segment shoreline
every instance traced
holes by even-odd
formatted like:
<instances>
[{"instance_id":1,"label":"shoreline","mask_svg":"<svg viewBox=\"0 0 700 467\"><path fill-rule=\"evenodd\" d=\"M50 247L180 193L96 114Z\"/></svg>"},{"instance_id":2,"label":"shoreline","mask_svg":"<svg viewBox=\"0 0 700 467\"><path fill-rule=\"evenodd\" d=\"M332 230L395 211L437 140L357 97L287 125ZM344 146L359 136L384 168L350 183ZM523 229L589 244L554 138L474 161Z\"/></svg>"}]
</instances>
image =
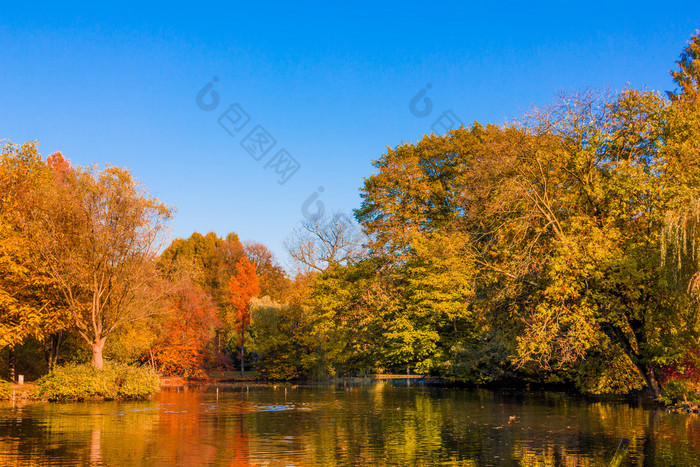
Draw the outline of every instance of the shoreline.
<instances>
[{"instance_id":1,"label":"shoreline","mask_svg":"<svg viewBox=\"0 0 700 467\"><path fill-rule=\"evenodd\" d=\"M39 400L34 397L34 392L36 388L35 384L31 382L25 382L24 384L10 383L9 390L11 395L9 400Z\"/></svg>"},{"instance_id":2,"label":"shoreline","mask_svg":"<svg viewBox=\"0 0 700 467\"><path fill-rule=\"evenodd\" d=\"M248 376L228 376L211 374L203 377L193 377L167 376L161 377L161 387L196 386L210 384L235 383L241 383L250 382L262 384L291 384L314 383L330 383L335 381L368 380L403 380L428 381L435 384L443 383L447 385L451 383L444 379L418 375L410 375L392 374L331 378L319 381L305 380L291 380L287 381L262 379L254 375Z\"/></svg>"},{"instance_id":3,"label":"shoreline","mask_svg":"<svg viewBox=\"0 0 700 467\"><path fill-rule=\"evenodd\" d=\"M598 395L584 394L567 387L543 384L511 385L487 385L477 386L428 376L416 375L388 374L333 378L316 381L302 380L279 381L262 379L255 375L245 376L215 373L202 377L160 376L160 391L191 387L191 388L220 385L249 385L258 387L295 386L309 386L329 384L358 385L381 381L398 381L405 380L408 386L424 386L438 388L484 389L493 391L510 392L521 394L536 394L544 391L561 392L578 397L590 402L631 403L647 405L648 407L663 410L667 413L675 413L696 416L700 415L700 405L687 402L680 402L673 405L666 405L659 401L653 400L641 394L615 395ZM35 392L38 388L34 382L25 382L24 384L10 383L9 388L10 397L3 401L12 403L49 402L47 399L36 397ZM85 398L83 402L103 401L103 398Z\"/></svg>"}]
</instances>

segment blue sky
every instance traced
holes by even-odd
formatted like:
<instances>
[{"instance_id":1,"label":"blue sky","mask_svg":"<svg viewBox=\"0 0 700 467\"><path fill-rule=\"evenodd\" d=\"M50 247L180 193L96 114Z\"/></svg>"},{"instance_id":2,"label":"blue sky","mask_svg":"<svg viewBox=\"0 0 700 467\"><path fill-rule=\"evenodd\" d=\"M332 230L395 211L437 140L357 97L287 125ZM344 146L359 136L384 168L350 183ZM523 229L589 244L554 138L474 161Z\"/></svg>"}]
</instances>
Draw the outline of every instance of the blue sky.
<instances>
[{"instance_id":1,"label":"blue sky","mask_svg":"<svg viewBox=\"0 0 700 467\"><path fill-rule=\"evenodd\" d=\"M379 5L373 2L280 4L231 1L142 5L132 2L107 7L96 2L66 6L55 3L13 2L0 8L0 138L18 143L38 139L42 154L60 151L75 164L126 165L153 194L178 208L172 224L172 236L187 237L194 231L237 232L242 239L266 243L286 266L287 260L282 243L302 217L301 205L323 186L317 198L327 210L349 212L360 205L359 191L375 160L391 146L418 140L446 110L463 122L499 123L520 116L534 105L544 105L559 91L593 87L619 90L626 87L666 90L674 88L668 73L693 32L700 27L700 2L478 2L405 2ZM259 125L276 143L257 162L240 144ZM197 105L197 93L211 81L220 105L206 112ZM279 157L292 157L300 168L283 184L273 168ZM432 111L420 118L409 111L409 102L422 89L432 104ZM238 131L229 123L230 135L217 121L234 104L248 116L237 119ZM273 160L282 148L287 152Z\"/></svg>"}]
</instances>

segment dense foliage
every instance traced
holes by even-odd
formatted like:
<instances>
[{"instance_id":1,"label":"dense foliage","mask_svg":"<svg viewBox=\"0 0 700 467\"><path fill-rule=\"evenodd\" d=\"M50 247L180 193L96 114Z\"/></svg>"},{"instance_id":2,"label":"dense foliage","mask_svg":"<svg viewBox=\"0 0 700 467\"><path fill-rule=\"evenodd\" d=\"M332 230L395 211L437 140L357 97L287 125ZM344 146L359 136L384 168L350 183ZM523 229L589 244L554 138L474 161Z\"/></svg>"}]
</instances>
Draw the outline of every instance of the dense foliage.
<instances>
[{"instance_id":1,"label":"dense foliage","mask_svg":"<svg viewBox=\"0 0 700 467\"><path fill-rule=\"evenodd\" d=\"M35 144L29 143L19 146L8 143L2 149L0 160L0 347L13 347L30 338L42 339L66 327L67 311L56 280L52 277L48 261L32 256L33 246L30 238L24 234L26 220L33 208L41 203L40 194L42 187L52 181L54 172L60 173L62 157L58 154L52 155L44 162L37 151Z\"/></svg>"},{"instance_id":2,"label":"dense foliage","mask_svg":"<svg viewBox=\"0 0 700 467\"><path fill-rule=\"evenodd\" d=\"M367 260L326 269L315 282L312 297L326 354L340 373L401 368L478 383L515 377L532 381L567 381L590 393L623 393L644 388L659 396L661 370L692 355L698 341L698 264L697 249L700 190L697 61L699 40L696 36L685 51L673 76L681 88L667 99L657 93L626 90L618 94L585 93L561 95L551 106L534 112L517 124L502 126L476 124L389 150L375 164L377 172L365 180L357 217L370 240Z\"/></svg>"},{"instance_id":3,"label":"dense foliage","mask_svg":"<svg viewBox=\"0 0 700 467\"><path fill-rule=\"evenodd\" d=\"M160 389L160 379L157 373L147 367L138 367L109 362L107 362L102 370L96 370L93 365L81 364L72 364L58 368L52 373L37 381L37 396L53 401L82 400L97 398L102 398L106 400L142 399L154 394Z\"/></svg>"},{"instance_id":4,"label":"dense foliage","mask_svg":"<svg viewBox=\"0 0 700 467\"><path fill-rule=\"evenodd\" d=\"M163 375L204 376L204 370L211 344L211 337L218 323L215 307L211 298L193 284L189 283L184 285L170 298L171 312L163 322L158 341L149 350L149 355Z\"/></svg>"},{"instance_id":5,"label":"dense foliage","mask_svg":"<svg viewBox=\"0 0 700 467\"><path fill-rule=\"evenodd\" d=\"M374 163L376 171L364 181L355 222L339 213L305 219L285 243L300 272L291 280L264 244L242 243L234 232L222 238L212 232L175 240L158 255L157 241L172 210L149 194L124 169L72 167L59 153L42 160L34 143L4 146L0 168L0 346L13 350L29 341L46 350L50 370L58 359L60 336L81 336L96 368L101 367L103 346L108 357L128 363L145 362L163 374L204 375L207 371L233 369L235 356L242 374L248 360L265 379L295 379L388 372L412 372L476 384L510 381L567 383L589 393L626 393L643 389L669 400L691 397L700 376L679 369L699 368L700 306L700 37L693 37L672 74L679 88L667 94L626 89L618 93L581 92L560 95L552 104L508 125L472 125L390 148Z\"/></svg>"}]
</instances>

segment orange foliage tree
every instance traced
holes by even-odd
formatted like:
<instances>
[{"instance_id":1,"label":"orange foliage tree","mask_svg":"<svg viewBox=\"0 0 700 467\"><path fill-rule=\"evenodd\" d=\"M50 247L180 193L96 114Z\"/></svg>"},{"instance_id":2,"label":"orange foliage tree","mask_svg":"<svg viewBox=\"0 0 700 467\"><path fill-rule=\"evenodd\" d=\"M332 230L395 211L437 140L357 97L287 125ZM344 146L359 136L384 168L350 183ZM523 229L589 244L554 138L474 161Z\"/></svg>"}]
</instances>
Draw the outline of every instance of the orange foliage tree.
<instances>
[{"instance_id":1,"label":"orange foliage tree","mask_svg":"<svg viewBox=\"0 0 700 467\"><path fill-rule=\"evenodd\" d=\"M280 302L284 302L289 291L291 281L288 278L283 268L277 261L274 255L264 244L257 242L247 242L243 248L244 254L254 265L259 281L261 296L268 296L273 300Z\"/></svg>"},{"instance_id":2,"label":"orange foliage tree","mask_svg":"<svg viewBox=\"0 0 700 467\"><path fill-rule=\"evenodd\" d=\"M171 313L163 327L164 333L158 343L152 348L150 357L157 363L161 372L166 375L197 376L203 375L208 348L214 336L214 331L218 323L215 307L212 298L191 282L182 286L180 290L171 297Z\"/></svg>"},{"instance_id":3,"label":"orange foliage tree","mask_svg":"<svg viewBox=\"0 0 700 467\"><path fill-rule=\"evenodd\" d=\"M71 323L66 304L60 292L59 285L51 275L49 264L31 256L36 244L22 231L27 216L42 200L38 193L42 186L52 183L54 176L59 179L58 165L67 171L71 165L58 153L52 154L45 163L38 152L36 143L27 143L21 146L8 143L0 148L0 349L7 347L11 349L32 337L42 342L53 334L69 327Z\"/></svg>"},{"instance_id":4,"label":"orange foliage tree","mask_svg":"<svg viewBox=\"0 0 700 467\"><path fill-rule=\"evenodd\" d=\"M260 294L260 288L258 278L255 269L255 265L249 261L246 257L242 257L236 264L237 275L231 277L229 281L229 298L235 312L235 326L238 336L237 345L239 348L239 356L241 364L241 375L244 376L244 369L245 359L244 357L246 337L245 333L250 325L250 300Z\"/></svg>"},{"instance_id":5,"label":"orange foliage tree","mask_svg":"<svg viewBox=\"0 0 700 467\"><path fill-rule=\"evenodd\" d=\"M161 313L160 301L167 293L169 286L159 275L156 266L156 257L162 245L167 224L173 209L156 199L132 177L128 169L110 166L101 170L95 167L71 166L60 154L55 153L46 162L53 174L32 188L32 202L23 204L18 225L19 232L31 244L26 257L33 263L46 265L45 269L63 302L72 323L71 328L92 348L93 366L100 371L103 367L103 349L110 334L128 324Z\"/></svg>"}]
</instances>

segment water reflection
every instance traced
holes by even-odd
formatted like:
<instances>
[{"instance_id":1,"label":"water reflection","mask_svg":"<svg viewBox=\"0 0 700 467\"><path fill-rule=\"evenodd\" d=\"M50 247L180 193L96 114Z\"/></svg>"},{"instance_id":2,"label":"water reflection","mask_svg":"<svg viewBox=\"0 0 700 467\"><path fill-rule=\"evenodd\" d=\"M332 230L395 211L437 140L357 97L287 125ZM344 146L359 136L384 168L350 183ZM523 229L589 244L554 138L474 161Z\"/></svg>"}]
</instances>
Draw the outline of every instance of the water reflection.
<instances>
[{"instance_id":1,"label":"water reflection","mask_svg":"<svg viewBox=\"0 0 700 467\"><path fill-rule=\"evenodd\" d=\"M622 436L631 440L627 465L700 465L700 421L697 416L673 414L627 403L590 402L561 393L523 393L431 388L403 383L381 383L358 385L219 387L165 390L152 401L121 403L31 404L15 407L8 404L0 406L0 465L30 464L35 465L313 465L413 465L418 464L583 466L608 464Z\"/></svg>"}]
</instances>

